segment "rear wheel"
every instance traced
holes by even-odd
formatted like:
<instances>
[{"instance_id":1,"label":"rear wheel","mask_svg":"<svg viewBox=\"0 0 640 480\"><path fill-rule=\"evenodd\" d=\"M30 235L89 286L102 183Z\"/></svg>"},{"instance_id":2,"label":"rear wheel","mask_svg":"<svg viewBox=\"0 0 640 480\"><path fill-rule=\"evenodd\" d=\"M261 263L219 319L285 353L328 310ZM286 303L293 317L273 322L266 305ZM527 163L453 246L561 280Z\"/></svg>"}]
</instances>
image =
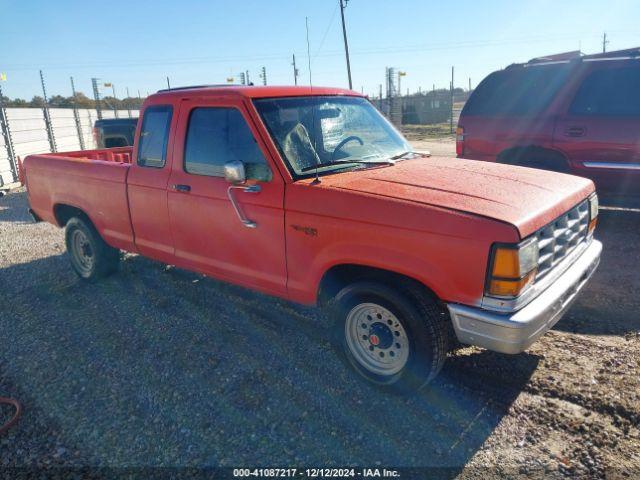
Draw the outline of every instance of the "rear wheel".
<instances>
[{"instance_id":1,"label":"rear wheel","mask_svg":"<svg viewBox=\"0 0 640 480\"><path fill-rule=\"evenodd\" d=\"M93 281L106 276L117 270L120 255L118 250L106 244L92 224L81 217L74 217L67 221L65 235L66 245L70 258L72 267L81 279L88 281Z\"/></svg>"},{"instance_id":2,"label":"rear wheel","mask_svg":"<svg viewBox=\"0 0 640 480\"><path fill-rule=\"evenodd\" d=\"M430 298L426 293L410 287L396 290L374 281L359 281L343 288L330 303L329 307L334 324L334 343L340 356L365 379L382 387L402 393L411 393L432 380L440 370L446 357L448 332L446 328L446 316L435 300Z\"/></svg>"}]
</instances>

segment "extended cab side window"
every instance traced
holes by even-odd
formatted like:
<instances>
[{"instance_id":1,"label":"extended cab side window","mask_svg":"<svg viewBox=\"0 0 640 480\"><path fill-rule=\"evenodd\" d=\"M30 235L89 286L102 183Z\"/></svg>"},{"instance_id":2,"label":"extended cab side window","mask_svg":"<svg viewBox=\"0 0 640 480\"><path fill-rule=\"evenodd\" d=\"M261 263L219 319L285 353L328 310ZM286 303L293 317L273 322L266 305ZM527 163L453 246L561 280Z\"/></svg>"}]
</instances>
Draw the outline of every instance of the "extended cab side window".
<instances>
[{"instance_id":1,"label":"extended cab side window","mask_svg":"<svg viewBox=\"0 0 640 480\"><path fill-rule=\"evenodd\" d=\"M151 106L146 109L143 117L138 149L138 155L137 164L146 167L160 168L164 167L166 159L166 155L170 124L172 115L172 106Z\"/></svg>"},{"instance_id":2,"label":"extended cab side window","mask_svg":"<svg viewBox=\"0 0 640 480\"><path fill-rule=\"evenodd\" d=\"M640 116L640 66L609 68L594 71L585 78L574 99L570 108L570 113L576 115L626 116Z\"/></svg>"},{"instance_id":3,"label":"extended cab side window","mask_svg":"<svg viewBox=\"0 0 640 480\"><path fill-rule=\"evenodd\" d=\"M253 135L241 113L236 108L201 107L192 110L189 119L184 156L184 165L185 171L192 174L224 177L224 164L233 161L240 161L244 163L247 178L262 181L269 181L273 178L271 171Z\"/></svg>"}]
</instances>

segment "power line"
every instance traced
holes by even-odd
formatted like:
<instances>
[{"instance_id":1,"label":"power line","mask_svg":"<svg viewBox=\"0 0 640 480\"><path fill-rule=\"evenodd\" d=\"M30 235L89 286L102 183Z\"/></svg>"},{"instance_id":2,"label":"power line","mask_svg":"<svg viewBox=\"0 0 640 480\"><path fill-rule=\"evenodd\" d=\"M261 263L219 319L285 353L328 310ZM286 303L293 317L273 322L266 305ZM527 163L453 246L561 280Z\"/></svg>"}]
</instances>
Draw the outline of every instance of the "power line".
<instances>
[{"instance_id":1,"label":"power line","mask_svg":"<svg viewBox=\"0 0 640 480\"><path fill-rule=\"evenodd\" d=\"M369 49L350 51L350 55L366 55L384 53L410 53L415 52L477 48L491 46L513 45L526 43L526 44L538 42L543 43L584 38L601 38L601 35L587 34L564 34L556 36L540 36L522 37L515 39L485 40L472 40L460 42L447 42L436 44L419 44L369 48ZM132 60L121 62L93 62L40 64L48 69L69 68L112 67L168 65L173 65L203 63L220 63L241 61L275 60L280 60L287 57L288 53L275 53L256 56L201 57L150 60L146 59ZM8 64L5 69L9 71L37 69L34 64ZM314 56L324 57L345 55L343 50L332 50L324 53L318 53Z\"/></svg>"},{"instance_id":2,"label":"power line","mask_svg":"<svg viewBox=\"0 0 640 480\"><path fill-rule=\"evenodd\" d=\"M324 44L327 37L327 35L332 25L336 15L337 11L341 4L337 4L334 9L330 18L329 22L321 40L320 44L313 57L313 58L317 57L321 50Z\"/></svg>"}]
</instances>

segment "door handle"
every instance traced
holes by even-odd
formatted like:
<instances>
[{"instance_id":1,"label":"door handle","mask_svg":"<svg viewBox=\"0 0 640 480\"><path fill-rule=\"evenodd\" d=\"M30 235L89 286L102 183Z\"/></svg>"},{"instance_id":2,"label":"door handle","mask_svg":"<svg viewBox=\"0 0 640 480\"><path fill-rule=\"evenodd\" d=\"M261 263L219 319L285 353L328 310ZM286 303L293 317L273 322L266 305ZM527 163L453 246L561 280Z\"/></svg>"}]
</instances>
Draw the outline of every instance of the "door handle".
<instances>
[{"instance_id":1,"label":"door handle","mask_svg":"<svg viewBox=\"0 0 640 480\"><path fill-rule=\"evenodd\" d=\"M232 185L228 187L227 194L230 201L234 209L242 224L248 228L257 228L257 223L247 218L244 213L241 207L238 203L235 197L234 192L235 190L239 190L245 193L259 193L261 189L260 185Z\"/></svg>"},{"instance_id":2,"label":"door handle","mask_svg":"<svg viewBox=\"0 0 640 480\"><path fill-rule=\"evenodd\" d=\"M584 135L586 131L586 128L581 126L570 126L565 130L565 134L566 136L575 137L579 137Z\"/></svg>"},{"instance_id":3,"label":"door handle","mask_svg":"<svg viewBox=\"0 0 640 480\"><path fill-rule=\"evenodd\" d=\"M176 184L171 186L173 190L180 192L187 193L191 191L191 187L190 185L180 184Z\"/></svg>"}]
</instances>

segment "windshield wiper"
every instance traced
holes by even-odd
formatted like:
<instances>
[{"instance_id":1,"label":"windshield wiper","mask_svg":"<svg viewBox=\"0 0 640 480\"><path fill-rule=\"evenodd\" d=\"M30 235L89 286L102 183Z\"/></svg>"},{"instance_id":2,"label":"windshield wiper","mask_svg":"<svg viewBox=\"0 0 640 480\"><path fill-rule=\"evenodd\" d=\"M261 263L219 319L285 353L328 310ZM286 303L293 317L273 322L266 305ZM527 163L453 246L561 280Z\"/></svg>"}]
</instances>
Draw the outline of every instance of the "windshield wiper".
<instances>
[{"instance_id":1,"label":"windshield wiper","mask_svg":"<svg viewBox=\"0 0 640 480\"><path fill-rule=\"evenodd\" d=\"M411 150L410 151L406 151L390 157L390 160L397 160L410 154L413 154L417 153Z\"/></svg>"},{"instance_id":2,"label":"windshield wiper","mask_svg":"<svg viewBox=\"0 0 640 480\"><path fill-rule=\"evenodd\" d=\"M339 160L323 163L317 165L304 167L301 171L306 172L330 166L346 164L355 164L378 165L395 165L395 159L389 159L387 160L374 161L358 160Z\"/></svg>"},{"instance_id":3,"label":"windshield wiper","mask_svg":"<svg viewBox=\"0 0 640 480\"><path fill-rule=\"evenodd\" d=\"M430 152L419 152L411 150L412 151L406 151L390 157L390 160L398 160L410 154L421 156L425 156L427 157L431 156Z\"/></svg>"}]
</instances>

